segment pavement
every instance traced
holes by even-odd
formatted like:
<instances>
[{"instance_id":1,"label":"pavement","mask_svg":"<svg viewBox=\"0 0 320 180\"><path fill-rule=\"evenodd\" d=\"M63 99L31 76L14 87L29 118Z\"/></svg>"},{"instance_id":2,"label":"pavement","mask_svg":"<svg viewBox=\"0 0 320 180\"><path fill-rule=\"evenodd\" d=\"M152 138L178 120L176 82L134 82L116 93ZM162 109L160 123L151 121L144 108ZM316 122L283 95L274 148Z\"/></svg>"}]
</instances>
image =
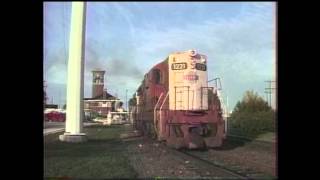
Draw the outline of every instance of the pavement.
<instances>
[{"instance_id":1,"label":"pavement","mask_svg":"<svg viewBox=\"0 0 320 180\"><path fill-rule=\"evenodd\" d=\"M58 132L63 132L65 129L65 122L45 122L44 125L43 134L44 136L50 134ZM84 127L98 124L100 123L89 123L85 122L84 125Z\"/></svg>"}]
</instances>

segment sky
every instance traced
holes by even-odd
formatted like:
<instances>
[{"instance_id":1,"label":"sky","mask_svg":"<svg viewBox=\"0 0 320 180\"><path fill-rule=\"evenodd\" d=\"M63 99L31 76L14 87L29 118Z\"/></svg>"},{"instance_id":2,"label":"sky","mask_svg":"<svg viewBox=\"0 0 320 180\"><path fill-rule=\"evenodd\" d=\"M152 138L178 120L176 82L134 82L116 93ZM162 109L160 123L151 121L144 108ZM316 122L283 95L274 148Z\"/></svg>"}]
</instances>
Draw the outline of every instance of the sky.
<instances>
[{"instance_id":1,"label":"sky","mask_svg":"<svg viewBox=\"0 0 320 180\"><path fill-rule=\"evenodd\" d=\"M110 94L116 95L125 102L127 88L127 99L132 97L146 73L156 64L162 61L171 53L194 49L201 54L205 54L208 58L208 79L219 77L221 81L223 98L226 104L228 98L229 109L232 110L237 102L241 100L246 90L253 90L261 96L265 97L264 89L267 81L275 77L274 67L275 63L275 46L276 42L275 35L275 3L271 2L87 2L86 23L85 68L84 97L91 97L92 77L91 71L95 68L105 69L105 87ZM71 6L71 2L44 2L44 21L43 25L44 33L44 73L43 77L47 86L46 91L50 102L61 105L66 104L66 88Z\"/></svg>"}]
</instances>

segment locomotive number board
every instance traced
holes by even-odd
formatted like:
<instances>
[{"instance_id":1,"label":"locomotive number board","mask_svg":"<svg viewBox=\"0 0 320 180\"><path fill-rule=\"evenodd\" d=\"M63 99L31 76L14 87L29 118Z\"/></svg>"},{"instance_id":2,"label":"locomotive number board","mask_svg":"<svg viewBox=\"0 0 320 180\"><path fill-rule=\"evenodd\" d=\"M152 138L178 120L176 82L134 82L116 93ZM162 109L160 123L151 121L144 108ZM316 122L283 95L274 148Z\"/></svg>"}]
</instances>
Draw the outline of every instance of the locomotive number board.
<instances>
[{"instance_id":1,"label":"locomotive number board","mask_svg":"<svg viewBox=\"0 0 320 180\"><path fill-rule=\"evenodd\" d=\"M180 70L187 69L187 63L173 63L171 67L172 67L172 70Z\"/></svg>"},{"instance_id":2,"label":"locomotive number board","mask_svg":"<svg viewBox=\"0 0 320 180\"><path fill-rule=\"evenodd\" d=\"M196 63L196 68L197 70L206 71L206 65L204 64Z\"/></svg>"}]
</instances>

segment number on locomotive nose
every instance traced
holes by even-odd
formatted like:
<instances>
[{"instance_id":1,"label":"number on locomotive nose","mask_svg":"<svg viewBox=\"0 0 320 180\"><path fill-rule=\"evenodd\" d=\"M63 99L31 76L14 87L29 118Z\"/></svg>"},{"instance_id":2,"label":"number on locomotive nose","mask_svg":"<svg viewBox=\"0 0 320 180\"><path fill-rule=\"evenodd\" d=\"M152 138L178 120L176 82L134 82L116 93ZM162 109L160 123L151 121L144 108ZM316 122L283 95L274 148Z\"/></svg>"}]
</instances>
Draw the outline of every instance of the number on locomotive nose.
<instances>
[{"instance_id":1,"label":"number on locomotive nose","mask_svg":"<svg viewBox=\"0 0 320 180\"><path fill-rule=\"evenodd\" d=\"M185 63L173 63L172 66L172 70L178 70L187 69L187 64Z\"/></svg>"}]
</instances>

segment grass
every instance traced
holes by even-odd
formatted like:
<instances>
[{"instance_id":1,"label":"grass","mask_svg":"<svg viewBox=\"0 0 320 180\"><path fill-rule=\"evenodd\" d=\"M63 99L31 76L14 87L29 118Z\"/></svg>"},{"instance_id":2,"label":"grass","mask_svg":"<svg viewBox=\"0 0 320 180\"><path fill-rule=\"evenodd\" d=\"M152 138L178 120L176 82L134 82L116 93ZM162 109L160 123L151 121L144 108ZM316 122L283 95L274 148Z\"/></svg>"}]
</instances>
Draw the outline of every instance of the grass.
<instances>
[{"instance_id":1,"label":"grass","mask_svg":"<svg viewBox=\"0 0 320 180\"><path fill-rule=\"evenodd\" d=\"M263 141L273 142L275 139L275 132L261 132L258 134L249 134L244 132L239 129L235 128L230 128L228 133L232 135L240 136L245 137L249 139L253 139Z\"/></svg>"},{"instance_id":2,"label":"grass","mask_svg":"<svg viewBox=\"0 0 320 180\"><path fill-rule=\"evenodd\" d=\"M77 143L75 144L58 141L58 137L61 133L52 134L45 136L44 147L44 176L48 179L52 179L60 177L67 177L89 179L99 179L106 178L110 179L117 178L134 178L138 176L129 162L128 157L129 153L126 147L127 145L119 139L119 135L126 130L124 126L113 126L107 127L98 125L96 126L86 127L84 130L88 137L88 141L84 143Z\"/></svg>"},{"instance_id":3,"label":"grass","mask_svg":"<svg viewBox=\"0 0 320 180\"><path fill-rule=\"evenodd\" d=\"M257 137L256 140L267 141L274 141L275 139L275 133L273 132L268 132L263 134L262 134Z\"/></svg>"}]
</instances>

